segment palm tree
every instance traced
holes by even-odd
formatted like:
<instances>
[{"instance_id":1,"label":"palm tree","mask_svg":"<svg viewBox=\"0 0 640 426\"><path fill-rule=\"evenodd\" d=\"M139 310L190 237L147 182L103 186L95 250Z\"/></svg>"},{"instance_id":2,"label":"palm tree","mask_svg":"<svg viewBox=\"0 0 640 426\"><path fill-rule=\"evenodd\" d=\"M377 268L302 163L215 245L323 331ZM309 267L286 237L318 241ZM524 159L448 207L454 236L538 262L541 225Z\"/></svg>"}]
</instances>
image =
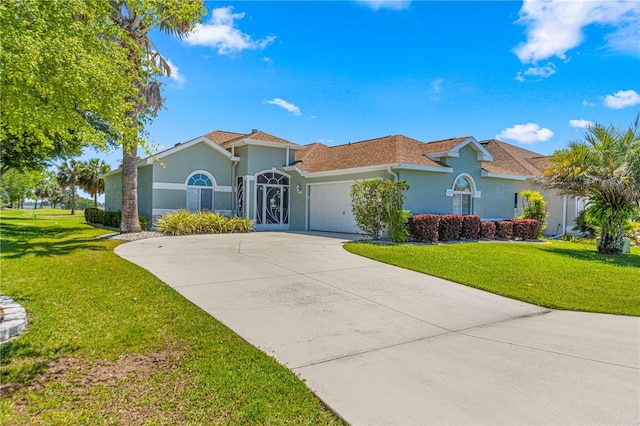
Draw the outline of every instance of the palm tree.
<instances>
[{"instance_id":1,"label":"palm tree","mask_svg":"<svg viewBox=\"0 0 640 426\"><path fill-rule=\"evenodd\" d=\"M621 254L623 246L624 223L637 211L640 198L640 134L639 130L640 114L634 124L625 131L621 131L611 126L607 127L597 124L587 129L584 141L570 143L567 149L556 151L550 158L550 166L543 175L547 187L567 195L589 198L590 214L601 228L601 235L598 245L598 252L606 254Z\"/></svg>"},{"instance_id":2,"label":"palm tree","mask_svg":"<svg viewBox=\"0 0 640 426\"><path fill-rule=\"evenodd\" d=\"M58 168L57 179L58 184L63 188L69 188L71 196L70 208L71 210L71 215L75 215L75 206L76 190L79 185L80 178L84 171L84 163L74 160L64 161Z\"/></svg>"},{"instance_id":3,"label":"palm tree","mask_svg":"<svg viewBox=\"0 0 640 426\"><path fill-rule=\"evenodd\" d=\"M170 75L171 71L168 64L155 48L148 34L151 29L156 28L169 35L181 38L187 35L193 28L196 22L201 22L201 16L207 11L202 0L187 0L179 2L159 2L153 6L143 3L145 7L131 0L110 0L112 21L122 29L127 36L120 42L129 51L130 70L140 94L137 99L129 99L135 108L129 115L132 132L123 142L122 185L122 209L121 232L137 232L141 230L138 215L137 188L137 150L140 142L138 130L149 118L154 116L162 107L163 101L159 84L155 77L160 74Z\"/></svg>"},{"instance_id":4,"label":"palm tree","mask_svg":"<svg viewBox=\"0 0 640 426\"><path fill-rule=\"evenodd\" d=\"M110 166L100 159L92 159L84 163L83 173L81 175L79 181L79 186L88 193L93 196L94 202L94 207L97 208L97 196L104 193L104 181L100 176L110 171Z\"/></svg>"}]
</instances>

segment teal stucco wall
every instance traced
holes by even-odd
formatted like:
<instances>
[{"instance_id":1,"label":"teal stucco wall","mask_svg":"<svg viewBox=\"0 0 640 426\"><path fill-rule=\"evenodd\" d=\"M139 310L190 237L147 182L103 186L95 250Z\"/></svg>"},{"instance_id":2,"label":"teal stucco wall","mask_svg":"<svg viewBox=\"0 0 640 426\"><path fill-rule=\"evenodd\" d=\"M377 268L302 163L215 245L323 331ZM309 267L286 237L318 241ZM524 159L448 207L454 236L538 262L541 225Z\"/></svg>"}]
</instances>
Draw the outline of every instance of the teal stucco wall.
<instances>
[{"instance_id":1,"label":"teal stucco wall","mask_svg":"<svg viewBox=\"0 0 640 426\"><path fill-rule=\"evenodd\" d=\"M121 171L109 176L104 179L105 183L105 211L114 211L121 210L122 202L122 175Z\"/></svg>"}]
</instances>

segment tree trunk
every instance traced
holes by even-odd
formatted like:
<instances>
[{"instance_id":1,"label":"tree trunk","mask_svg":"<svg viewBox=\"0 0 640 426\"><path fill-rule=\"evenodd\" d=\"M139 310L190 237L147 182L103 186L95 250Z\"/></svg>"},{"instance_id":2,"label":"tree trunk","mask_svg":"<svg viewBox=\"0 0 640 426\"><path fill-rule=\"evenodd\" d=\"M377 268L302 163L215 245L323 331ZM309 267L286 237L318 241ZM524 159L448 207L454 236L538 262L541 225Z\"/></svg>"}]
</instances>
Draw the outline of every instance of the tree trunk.
<instances>
[{"instance_id":1,"label":"tree trunk","mask_svg":"<svg viewBox=\"0 0 640 426\"><path fill-rule=\"evenodd\" d=\"M141 232L141 228L139 222L138 211L137 188L137 178L138 174L137 165L137 146L135 145L128 149L123 146L122 181L122 199L121 222L121 233Z\"/></svg>"},{"instance_id":2,"label":"tree trunk","mask_svg":"<svg viewBox=\"0 0 640 426\"><path fill-rule=\"evenodd\" d=\"M94 208L96 208L96 210L98 206L97 197L97 192L93 194L94 200Z\"/></svg>"},{"instance_id":3,"label":"tree trunk","mask_svg":"<svg viewBox=\"0 0 640 426\"><path fill-rule=\"evenodd\" d=\"M623 248L624 222L619 221L614 218L609 218L601 225L601 236L598 242L598 252L609 255L618 255L622 253Z\"/></svg>"},{"instance_id":4,"label":"tree trunk","mask_svg":"<svg viewBox=\"0 0 640 426\"><path fill-rule=\"evenodd\" d=\"M71 188L71 211L71 215L74 215L75 213L75 206L76 190L75 186L72 185Z\"/></svg>"}]
</instances>

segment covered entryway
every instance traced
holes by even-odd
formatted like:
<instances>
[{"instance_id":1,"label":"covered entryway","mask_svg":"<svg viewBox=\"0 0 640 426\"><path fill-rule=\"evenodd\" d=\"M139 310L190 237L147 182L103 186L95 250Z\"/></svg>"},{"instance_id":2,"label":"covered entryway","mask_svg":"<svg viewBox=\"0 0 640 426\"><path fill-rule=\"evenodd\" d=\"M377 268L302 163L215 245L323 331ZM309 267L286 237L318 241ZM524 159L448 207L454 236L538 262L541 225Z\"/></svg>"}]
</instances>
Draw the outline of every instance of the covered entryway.
<instances>
[{"instance_id":1,"label":"covered entryway","mask_svg":"<svg viewBox=\"0 0 640 426\"><path fill-rule=\"evenodd\" d=\"M353 216L351 198L349 194L353 181L338 182L311 184L309 186L309 230L318 231L340 232L349 233L360 233Z\"/></svg>"},{"instance_id":2,"label":"covered entryway","mask_svg":"<svg viewBox=\"0 0 640 426\"><path fill-rule=\"evenodd\" d=\"M289 178L286 174L275 172L267 172L257 175L256 180L256 230L289 230Z\"/></svg>"}]
</instances>

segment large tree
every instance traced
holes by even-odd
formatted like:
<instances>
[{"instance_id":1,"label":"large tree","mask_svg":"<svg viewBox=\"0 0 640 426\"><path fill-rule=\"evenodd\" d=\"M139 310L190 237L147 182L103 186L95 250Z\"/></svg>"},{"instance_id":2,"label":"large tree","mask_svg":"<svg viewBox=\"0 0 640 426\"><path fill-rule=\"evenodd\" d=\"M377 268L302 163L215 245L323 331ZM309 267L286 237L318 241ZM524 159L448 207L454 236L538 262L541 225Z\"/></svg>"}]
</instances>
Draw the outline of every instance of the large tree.
<instances>
[{"instance_id":1,"label":"large tree","mask_svg":"<svg viewBox=\"0 0 640 426\"><path fill-rule=\"evenodd\" d=\"M82 146L105 147L110 140L126 135L131 127L125 116L133 110L133 104L127 101L138 93L133 77L127 72L128 52L119 41L124 32L110 20L111 9L107 2L87 0L5 0L0 3L0 85L2 92L0 99L0 175L13 168L26 169L45 164L59 156L76 155Z\"/></svg>"},{"instance_id":2,"label":"large tree","mask_svg":"<svg viewBox=\"0 0 640 426\"><path fill-rule=\"evenodd\" d=\"M584 140L570 143L568 148L557 151L550 157L550 167L546 170L544 177L547 187L554 189L562 194L589 198L590 213L602 230L597 251L606 254L621 254L623 246L624 223L637 211L640 198L640 146L639 115L632 126L625 130L620 130L612 126L595 125L587 129Z\"/></svg>"},{"instance_id":3,"label":"large tree","mask_svg":"<svg viewBox=\"0 0 640 426\"><path fill-rule=\"evenodd\" d=\"M79 186L85 191L93 197L94 205L96 209L98 205L97 200L97 196L104 193L104 181L100 176L110 171L110 166L100 159L94 158L86 162L79 180Z\"/></svg>"},{"instance_id":4,"label":"large tree","mask_svg":"<svg viewBox=\"0 0 640 426\"><path fill-rule=\"evenodd\" d=\"M121 232L137 232L141 230L138 215L137 188L137 150L142 141L138 129L161 109L163 102L157 77L163 74L169 76L171 72L169 65L156 49L149 36L149 32L155 28L166 34L180 38L186 36L202 18L207 11L202 0L110 0L111 12L111 19L127 36L120 39L122 45L128 52L128 63L127 68L129 75L133 77L135 87L140 91L128 100L134 105L134 109L126 114L129 125L136 132L129 132L122 142L123 153L122 170L122 209Z\"/></svg>"}]
</instances>

